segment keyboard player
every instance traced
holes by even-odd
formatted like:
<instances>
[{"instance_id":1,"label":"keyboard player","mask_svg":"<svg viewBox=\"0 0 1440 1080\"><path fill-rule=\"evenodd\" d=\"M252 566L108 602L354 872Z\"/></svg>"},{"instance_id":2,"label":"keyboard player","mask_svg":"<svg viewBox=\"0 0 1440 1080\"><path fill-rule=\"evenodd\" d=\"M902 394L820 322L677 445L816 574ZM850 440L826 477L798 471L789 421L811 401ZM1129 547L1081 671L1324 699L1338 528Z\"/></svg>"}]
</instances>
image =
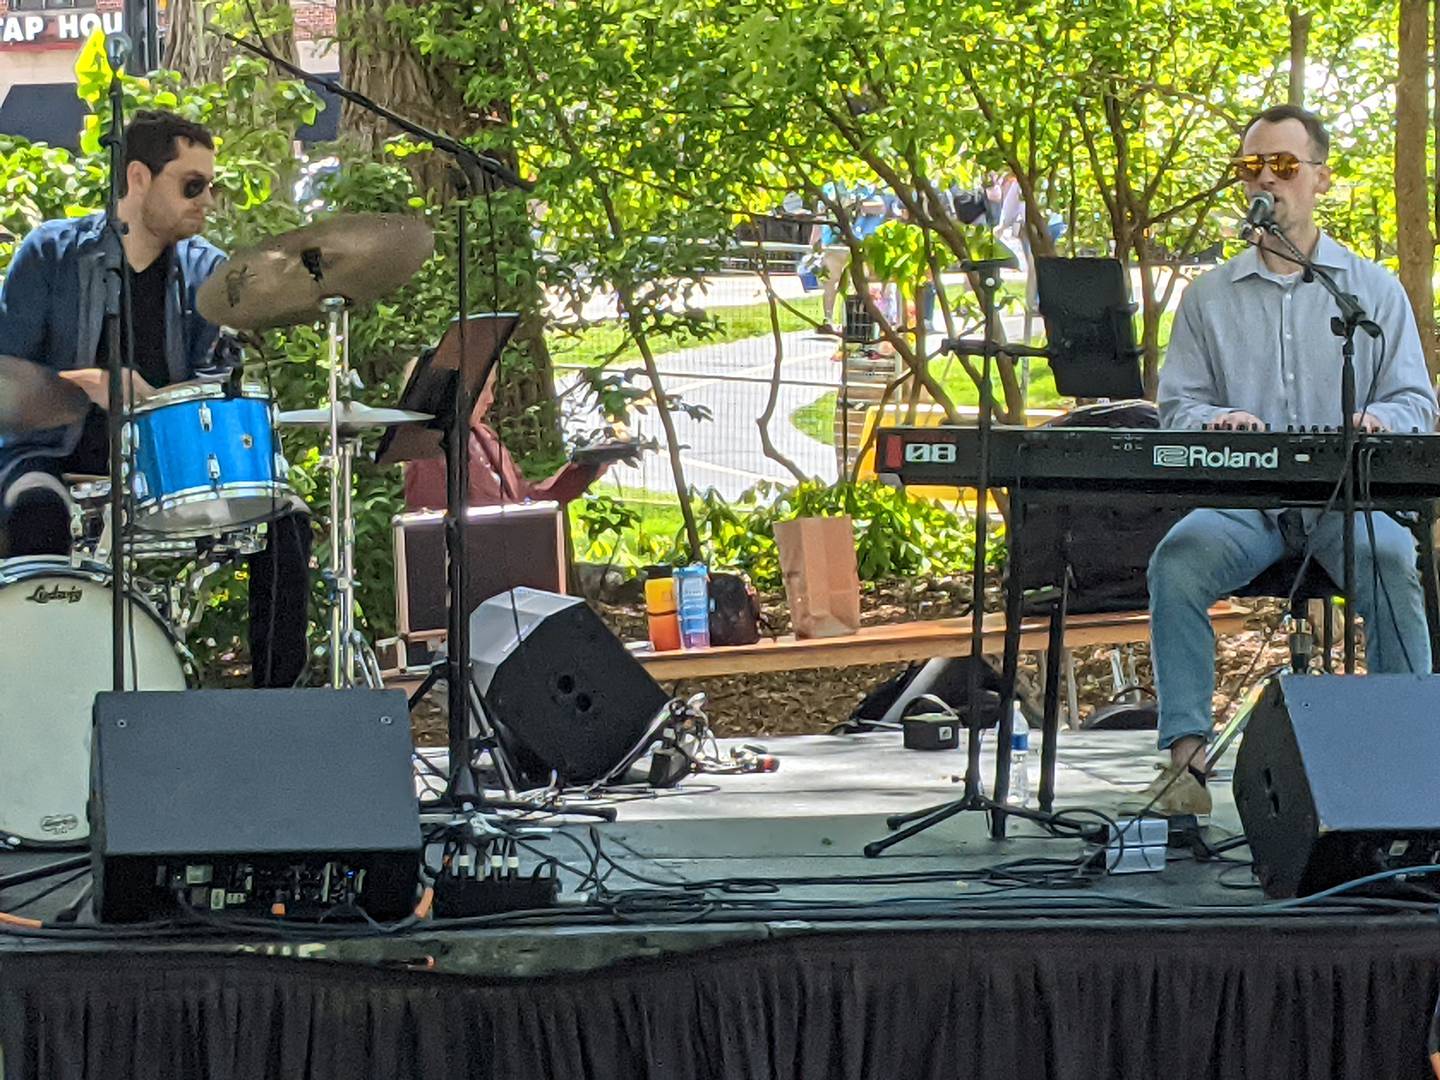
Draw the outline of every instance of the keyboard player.
<instances>
[{"instance_id":1,"label":"keyboard player","mask_svg":"<svg viewBox=\"0 0 1440 1080\"><path fill-rule=\"evenodd\" d=\"M1190 430L1208 426L1337 426L1340 402L1341 340L1329 328L1336 305L1320 283L1302 281L1300 269L1277 253L1279 241L1266 235L1238 256L1197 279L1182 296L1159 381L1161 427ZM1209 815L1212 801L1202 773L1206 742L1213 729L1214 639L1206 611L1214 601L1247 584L1270 565L1311 545L1315 561L1337 581L1343 580L1342 515L1338 512L1201 509L1182 518L1156 549L1149 564L1153 659L1159 704L1159 746L1169 757L1153 784L1124 807L1133 812L1155 799L1152 813ZM1355 255L1316 227L1315 201L1331 187L1328 134L1317 116L1289 105L1263 111L1248 124L1233 168L1250 199L1263 190L1273 195L1275 220L1297 247L1333 273L1342 288L1355 294L1384 334L1376 340L1361 332L1356 340L1357 425L1368 431L1433 431L1437 405L1408 298L1390 272ZM1373 552L1362 513L1356 516L1356 605L1365 626L1367 669L1373 672L1429 672L1429 644L1413 534L1394 520L1376 512ZM1384 582L1376 606L1375 570Z\"/></svg>"}]
</instances>

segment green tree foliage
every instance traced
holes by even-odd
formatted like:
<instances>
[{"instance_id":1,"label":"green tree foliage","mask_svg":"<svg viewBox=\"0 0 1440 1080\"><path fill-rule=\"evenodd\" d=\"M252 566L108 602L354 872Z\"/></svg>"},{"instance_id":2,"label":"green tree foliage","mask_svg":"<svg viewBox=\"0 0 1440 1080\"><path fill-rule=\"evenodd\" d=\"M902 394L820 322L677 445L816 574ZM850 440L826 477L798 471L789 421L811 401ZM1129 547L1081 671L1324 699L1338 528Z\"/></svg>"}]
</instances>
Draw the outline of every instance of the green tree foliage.
<instances>
[{"instance_id":1,"label":"green tree foliage","mask_svg":"<svg viewBox=\"0 0 1440 1080\"><path fill-rule=\"evenodd\" d=\"M320 102L302 83L272 80L261 62L243 58L230 62L224 82L182 87L174 72L124 79L127 108L166 107L205 124L216 134L219 204L205 235L227 251L300 225L307 218L293 198L302 163L292 154L291 133L314 118ZM355 212L403 212L425 216L436 230L437 256L397 293L351 314L351 359L369 402L387 402L398 396L405 362L436 341L454 315L456 237L452 217L421 199L408 172L394 161L407 149L394 143L386 161L341 160L331 175L312 184L308 193L321 209L339 207ZM79 155L11 140L0 142L0 185L28 196L11 204L4 224L18 236L46 217L89 213L104 206L105 163L100 145L105 78L88 53L81 63L80 91L94 110ZM390 518L401 509L398 469L375 467L362 456L357 468L357 578L365 628L373 640L393 632L394 604ZM281 409L319 406L326 400L325 339L318 325L285 328L250 336L250 377L270 387ZM243 569L218 582L196 639L202 659L214 668L242 648L247 584ZM321 524L328 516L328 481L321 459L322 435L307 429L285 429L284 444L292 467L291 482L315 511L318 562L325 566L329 551ZM472 310L488 309L495 286L495 271L477 265L472 271ZM477 235L489 227L485 198L474 199ZM495 199L495 215L524 213ZM0 272L14 248L0 245Z\"/></svg>"},{"instance_id":2,"label":"green tree foliage","mask_svg":"<svg viewBox=\"0 0 1440 1080\"><path fill-rule=\"evenodd\" d=\"M345 32L356 56L384 45L371 14L448 78L446 116L462 98L472 144L518 163L536 191L473 197L472 310L515 305L531 320L550 319L547 293L571 327L597 295L619 297L614 354L640 357L650 373L642 392L595 378L613 409L684 407L659 383L654 345L699 342L715 330L696 297L737 228L795 193L842 225L852 211L834 184L888 193L907 218L851 258L852 287L862 284L865 264L916 294L923 279L964 261L987 230L951 219L939 194L952 185L975 187L989 171L1013 172L1027 207L1031 247L1048 251L1047 212L1066 219L1065 253L1115 254L1139 269L1147 374L1154 381L1178 257L1230 239L1241 204L1225 172L1246 116L1286 96L1292 45L1284 6L1249 0L1222 6L1199 0L876 0L863 4L816 4L803 0L586 0L501 0L479 4L423 0L368 11ZM1326 228L1363 254L1393 259L1394 8L1364 0L1330 0L1314 7L1305 60L1307 102L1332 121L1337 189L1321 209ZM172 106L217 128L223 206L212 235L225 248L273 234L304 220L290 195L298 175L289 137L318 104L308 91L244 60L231 64L226 81L184 88L172 74L127 81L127 103ZM402 164L425 148L390 140L376 154L341 151L338 172L314 194L318 202L351 210L410 210L436 227L438 256L398 294L354 315L352 353L373 402L394 394L404 362L443 331L453 309L455 226ZM94 142L100 120L80 155L0 139L0 256L38 220L99 206L104 173ZM397 504L396 475L362 469L361 592L372 632L385 632L391 612L388 517ZM285 408L322 400L321 336L311 327L266 334L270 377ZM503 433L513 446L556 456L554 400L513 401ZM872 311L912 376L943 406L949 401L918 335ZM694 510L672 440L688 549L714 544L715 506ZM301 483L322 501L316 440L287 435ZM941 291L952 335L974 329L974 308ZM1007 413L1022 409L1016 372L1002 364L999 375ZM491 262L485 237L532 233L536 247L508 242ZM596 514L596 528L618 534L615 513ZM82 94L98 102L95 77L82 71Z\"/></svg>"}]
</instances>

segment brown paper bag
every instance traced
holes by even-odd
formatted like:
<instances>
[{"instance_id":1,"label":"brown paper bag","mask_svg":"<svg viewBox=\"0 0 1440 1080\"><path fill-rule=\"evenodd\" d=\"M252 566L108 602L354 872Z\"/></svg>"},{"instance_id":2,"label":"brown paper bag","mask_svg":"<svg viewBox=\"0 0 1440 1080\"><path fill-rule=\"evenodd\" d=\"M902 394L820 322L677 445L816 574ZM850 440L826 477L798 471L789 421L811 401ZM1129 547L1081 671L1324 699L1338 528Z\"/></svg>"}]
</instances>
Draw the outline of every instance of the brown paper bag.
<instances>
[{"instance_id":1,"label":"brown paper bag","mask_svg":"<svg viewBox=\"0 0 1440 1080\"><path fill-rule=\"evenodd\" d=\"M860 593L852 518L845 517L803 518L777 523L774 530L794 633L797 638L818 638L839 636L855 632L860 626Z\"/></svg>"}]
</instances>

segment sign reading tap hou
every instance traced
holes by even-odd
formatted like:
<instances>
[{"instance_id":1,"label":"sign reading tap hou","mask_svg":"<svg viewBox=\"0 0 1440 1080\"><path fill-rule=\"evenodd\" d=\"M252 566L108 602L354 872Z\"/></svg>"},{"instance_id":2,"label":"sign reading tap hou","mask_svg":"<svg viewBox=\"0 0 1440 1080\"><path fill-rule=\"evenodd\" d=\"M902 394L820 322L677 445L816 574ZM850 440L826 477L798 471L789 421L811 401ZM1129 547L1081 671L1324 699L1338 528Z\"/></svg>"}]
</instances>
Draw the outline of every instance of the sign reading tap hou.
<instances>
[{"instance_id":1,"label":"sign reading tap hou","mask_svg":"<svg viewBox=\"0 0 1440 1080\"><path fill-rule=\"evenodd\" d=\"M22 48L28 46L41 46L85 41L97 28L108 34L120 32L123 27L123 17L121 11L91 12L68 11L64 12L19 12L0 18L0 48Z\"/></svg>"}]
</instances>

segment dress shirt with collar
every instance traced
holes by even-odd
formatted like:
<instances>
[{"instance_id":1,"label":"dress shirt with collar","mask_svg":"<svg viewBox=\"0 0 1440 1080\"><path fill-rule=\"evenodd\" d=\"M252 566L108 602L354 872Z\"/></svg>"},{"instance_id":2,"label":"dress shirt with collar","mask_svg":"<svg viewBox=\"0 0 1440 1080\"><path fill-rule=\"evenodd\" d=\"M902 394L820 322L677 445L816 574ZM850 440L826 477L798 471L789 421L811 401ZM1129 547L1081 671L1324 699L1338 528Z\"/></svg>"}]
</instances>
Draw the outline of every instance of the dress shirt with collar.
<instances>
[{"instance_id":1,"label":"dress shirt with collar","mask_svg":"<svg viewBox=\"0 0 1440 1080\"><path fill-rule=\"evenodd\" d=\"M1249 412L1277 430L1302 426L1338 427L1341 421L1341 341L1330 328L1338 307L1321 283L1269 271L1253 246L1242 254L1198 278L1182 295L1159 380L1158 401L1162 428L1196 429L1227 411ZM1433 431L1438 408L1408 297L1396 278L1379 265L1358 257L1322 232L1312 259L1332 273L1341 288L1354 294L1384 334L1377 340L1358 330L1355 339L1356 401L1390 431Z\"/></svg>"}]
</instances>

